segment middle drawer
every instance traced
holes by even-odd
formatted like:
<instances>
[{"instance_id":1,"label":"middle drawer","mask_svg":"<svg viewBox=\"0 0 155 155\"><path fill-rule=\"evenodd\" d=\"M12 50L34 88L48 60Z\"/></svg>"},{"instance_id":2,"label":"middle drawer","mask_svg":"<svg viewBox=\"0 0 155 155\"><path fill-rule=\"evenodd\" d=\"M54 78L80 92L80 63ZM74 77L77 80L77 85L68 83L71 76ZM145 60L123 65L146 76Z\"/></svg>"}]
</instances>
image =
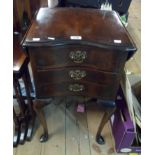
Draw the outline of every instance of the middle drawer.
<instances>
[{"instance_id":1,"label":"middle drawer","mask_svg":"<svg viewBox=\"0 0 155 155\"><path fill-rule=\"evenodd\" d=\"M37 73L33 76L37 76L34 78L38 81L35 81L39 84L40 83L46 84L51 83L57 84L56 83L66 82L64 81L73 82L87 82L92 83L103 84L110 85L115 82L113 81L118 81L119 79L119 74L106 72L91 69L82 67L69 67L67 68L60 68L49 70L37 70Z\"/></svg>"}]
</instances>

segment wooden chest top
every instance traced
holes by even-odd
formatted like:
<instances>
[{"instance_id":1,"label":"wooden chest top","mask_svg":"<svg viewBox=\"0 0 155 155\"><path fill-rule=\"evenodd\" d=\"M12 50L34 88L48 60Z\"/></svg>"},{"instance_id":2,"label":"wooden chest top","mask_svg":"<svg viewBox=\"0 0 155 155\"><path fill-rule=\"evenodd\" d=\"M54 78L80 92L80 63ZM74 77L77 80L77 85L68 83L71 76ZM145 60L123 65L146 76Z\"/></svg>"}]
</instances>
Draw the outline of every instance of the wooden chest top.
<instances>
[{"instance_id":1,"label":"wooden chest top","mask_svg":"<svg viewBox=\"0 0 155 155\"><path fill-rule=\"evenodd\" d=\"M103 46L116 49L121 49L124 51L135 51L136 49L134 44L128 33L122 24L116 12L112 11L106 11L94 9L72 8L57 8L53 9L47 8L41 8L38 13L35 20L34 20L25 40L24 45L31 46L38 46L43 43L49 46L60 44L67 44L71 43L76 40L76 42L78 41L82 44L91 44ZM80 36L82 38L76 38L76 36Z\"/></svg>"}]
</instances>

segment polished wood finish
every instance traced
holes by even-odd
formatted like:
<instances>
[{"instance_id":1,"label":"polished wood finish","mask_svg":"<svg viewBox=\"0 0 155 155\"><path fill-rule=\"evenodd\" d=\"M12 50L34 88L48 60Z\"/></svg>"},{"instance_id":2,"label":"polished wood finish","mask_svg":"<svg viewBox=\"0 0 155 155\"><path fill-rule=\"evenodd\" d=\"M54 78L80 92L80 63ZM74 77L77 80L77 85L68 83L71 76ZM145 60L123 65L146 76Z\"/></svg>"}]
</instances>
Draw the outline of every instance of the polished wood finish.
<instances>
[{"instance_id":1,"label":"polished wood finish","mask_svg":"<svg viewBox=\"0 0 155 155\"><path fill-rule=\"evenodd\" d=\"M46 42L50 42L48 38L49 37L53 37L56 39L48 46L51 46L56 42L60 43L58 44L68 43L63 40L70 42L71 42L70 36L82 36L82 42L86 41L87 42L99 44L101 46L102 46L106 45L107 47L116 49L117 48L129 51L135 51L135 47L133 44L133 42L130 37L126 30L123 26L116 12L112 11L105 11L93 9L71 8L56 8L52 9L46 8L41 8L38 13L36 19L33 23L26 38L25 43L26 44L32 46ZM40 39L39 43L38 40L35 45L33 39L34 38L40 38ZM115 43L114 40L121 40L121 44Z\"/></svg>"},{"instance_id":2,"label":"polished wood finish","mask_svg":"<svg viewBox=\"0 0 155 155\"><path fill-rule=\"evenodd\" d=\"M23 52L23 50L20 44L21 38L22 38L21 34L16 34L18 35L13 35L13 71L14 75L17 75L15 76L20 75L21 77L20 73L25 65L26 64L28 64L29 60Z\"/></svg>"},{"instance_id":3,"label":"polished wood finish","mask_svg":"<svg viewBox=\"0 0 155 155\"><path fill-rule=\"evenodd\" d=\"M47 98L54 96L84 96L101 99L107 102L106 106L110 107L110 103L114 102L119 85L120 76L125 64L126 60L130 58L136 50L135 46L127 31L123 26L116 12L112 11L104 11L92 9L70 8L57 8L55 9L41 8L32 24L32 25L23 41L23 47L27 48L27 53L30 57L34 79L34 82L36 90L36 99ZM40 140L42 142L48 140L48 134L47 125L43 114L41 110L44 104L36 103L34 108L39 117L44 130L43 135ZM105 124L116 108L111 107L111 111L106 112L101 121L97 134L97 142L101 144L104 140L101 137L101 132ZM71 71L75 72L77 70L85 71L85 75L80 79L83 73L78 73L79 75L72 75L76 78L72 79L69 73ZM81 36L76 39L71 39L71 36Z\"/></svg>"},{"instance_id":4,"label":"polished wood finish","mask_svg":"<svg viewBox=\"0 0 155 155\"><path fill-rule=\"evenodd\" d=\"M118 72L122 69L124 65L124 64L121 62L125 60L127 55L126 55L125 51L123 54L121 51L117 51L109 49L103 49L95 46L77 45L69 45L65 46L47 47L41 47L37 49L33 47L29 48L30 53L33 60L31 61L35 61L35 64L38 69L49 69L61 67L78 66L86 67L90 67L96 69L102 70L110 72ZM86 57L83 61L82 63L77 63L73 62L76 60L71 59L70 56L71 52L75 52L78 51L86 52ZM108 60L110 61L105 61ZM63 58L62 56L63 54Z\"/></svg>"},{"instance_id":5,"label":"polished wood finish","mask_svg":"<svg viewBox=\"0 0 155 155\"><path fill-rule=\"evenodd\" d=\"M90 83L74 82L75 83L63 82L65 83L57 84L50 84L38 86L35 88L39 89L37 93L39 93L36 95L40 96L37 98L45 98L55 96L68 96L73 95L80 96L97 97L107 100L111 99L115 99L115 92L117 88L117 84L109 87L106 85L98 85ZM84 89L80 91L77 90L73 91L69 90L70 85L74 85L76 84L81 85L85 88ZM111 87L112 89L112 90L110 89ZM114 88L116 89L113 89Z\"/></svg>"},{"instance_id":6,"label":"polished wood finish","mask_svg":"<svg viewBox=\"0 0 155 155\"><path fill-rule=\"evenodd\" d=\"M68 67L64 69L64 68L53 69L43 70L38 70L38 77L36 77L37 80L46 83L44 84L53 83L59 83L68 81L69 82L75 82L73 81L82 82L86 82L98 84L104 84L108 83L113 85L114 83L114 79L120 78L117 76L119 75L115 73L111 73L102 71L89 68L81 67L77 67L73 66L75 67ZM45 80L46 78L46 82Z\"/></svg>"}]
</instances>

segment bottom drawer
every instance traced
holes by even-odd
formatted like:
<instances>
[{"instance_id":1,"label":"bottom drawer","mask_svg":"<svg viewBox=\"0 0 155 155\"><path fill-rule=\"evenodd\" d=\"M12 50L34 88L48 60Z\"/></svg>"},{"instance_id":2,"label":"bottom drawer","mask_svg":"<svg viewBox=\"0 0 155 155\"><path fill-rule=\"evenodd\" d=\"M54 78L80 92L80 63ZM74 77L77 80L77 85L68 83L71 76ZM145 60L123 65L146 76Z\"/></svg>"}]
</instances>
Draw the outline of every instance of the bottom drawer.
<instances>
[{"instance_id":1,"label":"bottom drawer","mask_svg":"<svg viewBox=\"0 0 155 155\"><path fill-rule=\"evenodd\" d=\"M115 82L114 82L110 85L99 85L97 84L84 82L78 83L64 82L60 84L53 84L41 85L36 88L36 98L40 99L41 98L49 98L53 96L70 96L74 95L76 96L81 95L79 96L95 97L104 99L109 100L114 100L117 92L119 82L117 81Z\"/></svg>"}]
</instances>

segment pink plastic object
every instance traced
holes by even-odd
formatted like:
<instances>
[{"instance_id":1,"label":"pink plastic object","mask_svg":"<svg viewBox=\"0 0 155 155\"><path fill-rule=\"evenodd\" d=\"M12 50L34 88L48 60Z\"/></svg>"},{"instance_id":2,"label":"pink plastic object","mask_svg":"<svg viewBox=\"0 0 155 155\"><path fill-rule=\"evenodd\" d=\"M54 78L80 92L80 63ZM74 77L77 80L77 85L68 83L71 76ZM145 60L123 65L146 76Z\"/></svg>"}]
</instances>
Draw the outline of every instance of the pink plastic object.
<instances>
[{"instance_id":1,"label":"pink plastic object","mask_svg":"<svg viewBox=\"0 0 155 155\"><path fill-rule=\"evenodd\" d=\"M81 112L81 113L85 112L85 108L84 104L78 104L77 108L77 112Z\"/></svg>"}]
</instances>

